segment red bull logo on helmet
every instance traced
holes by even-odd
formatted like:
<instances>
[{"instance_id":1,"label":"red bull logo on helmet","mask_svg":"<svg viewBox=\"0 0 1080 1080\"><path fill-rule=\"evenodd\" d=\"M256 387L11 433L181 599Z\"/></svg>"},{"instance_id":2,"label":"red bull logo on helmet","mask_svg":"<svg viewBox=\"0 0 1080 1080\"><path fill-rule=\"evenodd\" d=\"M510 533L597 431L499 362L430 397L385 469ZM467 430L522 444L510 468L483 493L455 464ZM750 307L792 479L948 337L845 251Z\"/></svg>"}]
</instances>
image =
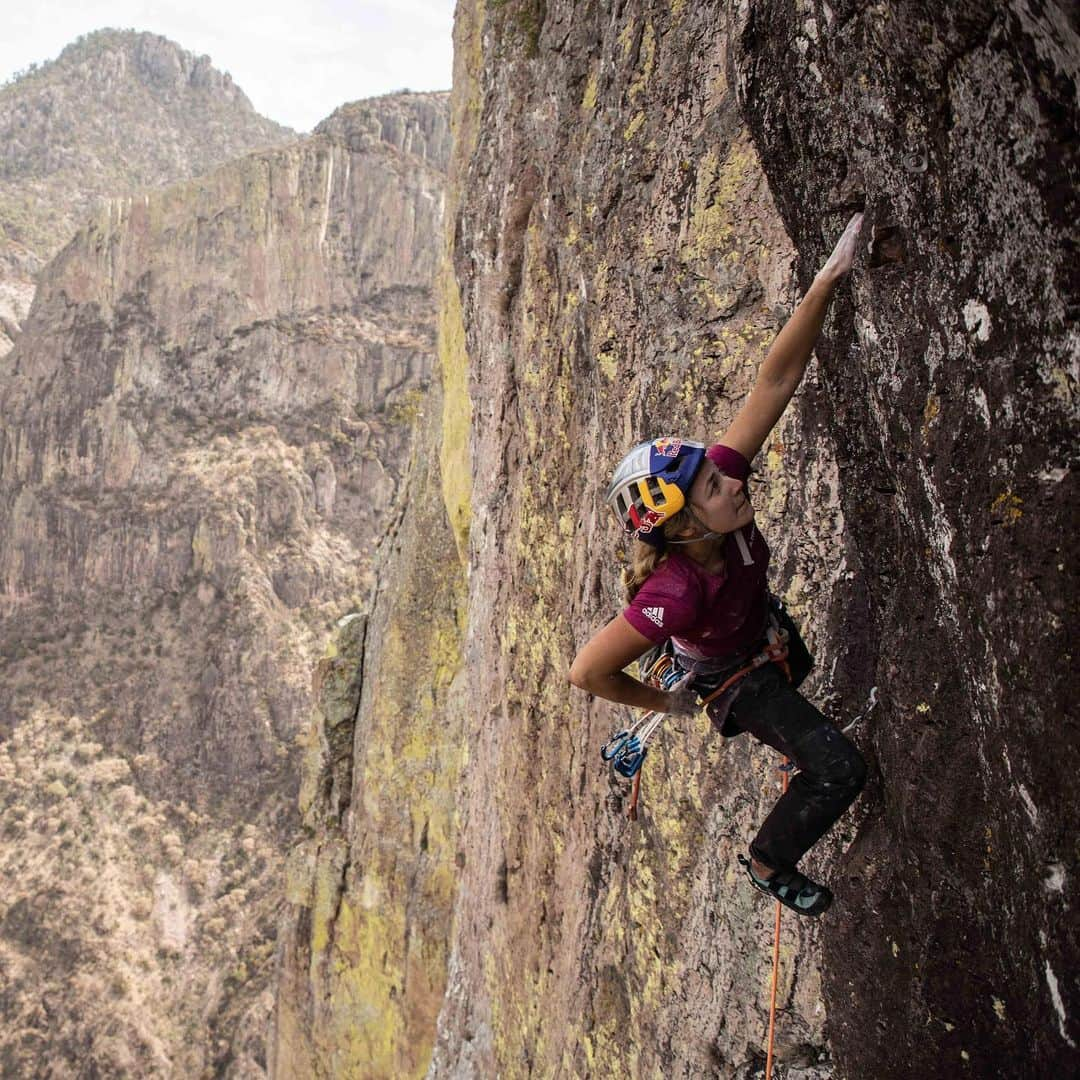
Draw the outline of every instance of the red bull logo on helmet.
<instances>
[{"instance_id":1,"label":"red bull logo on helmet","mask_svg":"<svg viewBox=\"0 0 1080 1080\"><path fill-rule=\"evenodd\" d=\"M644 515L639 518L639 523L637 531L642 534L651 532L656 525L661 524L664 520L664 515L654 510L648 510Z\"/></svg>"},{"instance_id":2,"label":"red bull logo on helmet","mask_svg":"<svg viewBox=\"0 0 1080 1080\"><path fill-rule=\"evenodd\" d=\"M682 439L678 438L665 437L653 441L653 447L656 453L664 457L673 458L677 458L682 446Z\"/></svg>"}]
</instances>

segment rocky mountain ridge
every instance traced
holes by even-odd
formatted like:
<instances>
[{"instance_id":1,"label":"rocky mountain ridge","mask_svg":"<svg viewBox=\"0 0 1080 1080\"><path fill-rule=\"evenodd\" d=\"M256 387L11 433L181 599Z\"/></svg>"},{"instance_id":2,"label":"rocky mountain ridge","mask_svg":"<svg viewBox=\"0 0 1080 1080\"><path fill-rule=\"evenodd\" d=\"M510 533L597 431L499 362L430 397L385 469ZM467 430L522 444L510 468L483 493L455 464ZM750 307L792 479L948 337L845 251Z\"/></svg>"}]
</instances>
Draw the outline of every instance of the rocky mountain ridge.
<instances>
[{"instance_id":1,"label":"rocky mountain ridge","mask_svg":"<svg viewBox=\"0 0 1080 1080\"><path fill-rule=\"evenodd\" d=\"M0 89L0 331L0 353L9 349L32 299L36 274L103 201L204 173L231 158L296 137L293 132L258 115L242 91L205 56L197 57L158 34L104 29L84 36L63 50L59 57L19 76Z\"/></svg>"}]
</instances>

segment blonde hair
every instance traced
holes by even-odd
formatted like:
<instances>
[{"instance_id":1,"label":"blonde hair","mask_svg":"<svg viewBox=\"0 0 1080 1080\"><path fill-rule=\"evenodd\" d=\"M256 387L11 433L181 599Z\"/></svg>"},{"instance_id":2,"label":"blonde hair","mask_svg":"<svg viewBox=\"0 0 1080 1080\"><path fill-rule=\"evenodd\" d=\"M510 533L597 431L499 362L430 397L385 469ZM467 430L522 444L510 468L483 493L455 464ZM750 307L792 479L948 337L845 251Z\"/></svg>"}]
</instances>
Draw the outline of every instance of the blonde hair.
<instances>
[{"instance_id":1,"label":"blonde hair","mask_svg":"<svg viewBox=\"0 0 1080 1080\"><path fill-rule=\"evenodd\" d=\"M669 555L666 545L658 548L635 537L631 553L631 566L623 571L622 581L626 600L629 604L648 578ZM673 536L682 529L694 523L688 508L684 507L664 523L662 530L664 537Z\"/></svg>"}]
</instances>

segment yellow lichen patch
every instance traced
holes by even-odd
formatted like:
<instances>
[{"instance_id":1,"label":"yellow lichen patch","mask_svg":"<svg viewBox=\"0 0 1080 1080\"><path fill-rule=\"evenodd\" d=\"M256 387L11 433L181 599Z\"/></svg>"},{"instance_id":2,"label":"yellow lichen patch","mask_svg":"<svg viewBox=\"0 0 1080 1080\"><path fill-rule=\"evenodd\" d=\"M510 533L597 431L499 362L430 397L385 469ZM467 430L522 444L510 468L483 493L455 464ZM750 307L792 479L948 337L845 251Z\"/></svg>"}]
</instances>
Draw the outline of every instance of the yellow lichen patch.
<instances>
[{"instance_id":1,"label":"yellow lichen patch","mask_svg":"<svg viewBox=\"0 0 1080 1080\"><path fill-rule=\"evenodd\" d=\"M644 123L646 116L645 112L641 111L635 115L625 129L623 133L624 140L629 141L634 136Z\"/></svg>"},{"instance_id":2,"label":"yellow lichen patch","mask_svg":"<svg viewBox=\"0 0 1080 1080\"><path fill-rule=\"evenodd\" d=\"M802 601L807 583L805 577L800 573L796 572L792 576L784 593L784 603L795 615L802 615Z\"/></svg>"},{"instance_id":3,"label":"yellow lichen patch","mask_svg":"<svg viewBox=\"0 0 1080 1080\"><path fill-rule=\"evenodd\" d=\"M582 98L580 108L584 111L591 111L595 110L597 100L598 78L596 70L590 71Z\"/></svg>"},{"instance_id":4,"label":"yellow lichen patch","mask_svg":"<svg viewBox=\"0 0 1080 1080\"><path fill-rule=\"evenodd\" d=\"M698 163L696 184L690 214L690 236L679 252L684 262L715 258L718 250L730 248L732 240L737 234L735 212L740 187L757 168L757 158L746 136L733 141L722 163L715 151L708 151ZM738 254L731 249L725 255Z\"/></svg>"},{"instance_id":5,"label":"yellow lichen patch","mask_svg":"<svg viewBox=\"0 0 1080 1080\"><path fill-rule=\"evenodd\" d=\"M337 908L341 886L341 868L345 860L344 845L339 842L332 842L321 851L316 870L313 890L311 944L313 960L325 952L330 940L330 928Z\"/></svg>"},{"instance_id":6,"label":"yellow lichen patch","mask_svg":"<svg viewBox=\"0 0 1080 1080\"><path fill-rule=\"evenodd\" d=\"M1068 371L1062 368L1054 368L1050 373L1050 380L1054 397L1067 404L1071 404L1073 397L1073 391L1072 380Z\"/></svg>"},{"instance_id":7,"label":"yellow lichen patch","mask_svg":"<svg viewBox=\"0 0 1080 1080\"><path fill-rule=\"evenodd\" d=\"M648 19L643 32L639 57L641 75L632 82L629 88L628 93L630 100L634 100L645 88L654 70L656 41L652 20Z\"/></svg>"},{"instance_id":8,"label":"yellow lichen patch","mask_svg":"<svg viewBox=\"0 0 1080 1080\"><path fill-rule=\"evenodd\" d=\"M940 412L940 400L934 393L928 395L923 414L923 422L924 432L935 421Z\"/></svg>"},{"instance_id":9,"label":"yellow lichen patch","mask_svg":"<svg viewBox=\"0 0 1080 1080\"><path fill-rule=\"evenodd\" d=\"M618 367L616 355L613 351L603 351L598 354L596 358L599 367L603 375L609 380L613 380L616 376Z\"/></svg>"},{"instance_id":10,"label":"yellow lichen patch","mask_svg":"<svg viewBox=\"0 0 1080 1080\"><path fill-rule=\"evenodd\" d=\"M1014 525L1023 515L1023 500L1010 490L1006 490L997 496L991 505L991 514L1000 519L1006 527Z\"/></svg>"},{"instance_id":11,"label":"yellow lichen patch","mask_svg":"<svg viewBox=\"0 0 1080 1080\"><path fill-rule=\"evenodd\" d=\"M388 950L396 951L404 940L405 927L401 908L387 903L383 908L358 908L348 899L342 899L335 924L333 993L335 1005L332 1035L336 1059L353 1067L341 1069L339 1075L359 1075L386 1076L401 1075L399 1048L403 1048L403 1017L397 1008L386 1009L386 1003L396 996L401 975L398 965L386 963Z\"/></svg>"}]
</instances>

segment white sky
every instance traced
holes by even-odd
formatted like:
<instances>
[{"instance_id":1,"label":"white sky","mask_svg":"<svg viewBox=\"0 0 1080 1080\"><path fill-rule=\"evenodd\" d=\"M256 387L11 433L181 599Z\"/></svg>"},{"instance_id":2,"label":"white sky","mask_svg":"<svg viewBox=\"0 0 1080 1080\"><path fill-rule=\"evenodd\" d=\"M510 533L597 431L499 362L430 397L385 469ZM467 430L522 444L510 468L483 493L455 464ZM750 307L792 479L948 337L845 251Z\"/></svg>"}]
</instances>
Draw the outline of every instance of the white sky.
<instances>
[{"instance_id":1,"label":"white sky","mask_svg":"<svg viewBox=\"0 0 1080 1080\"><path fill-rule=\"evenodd\" d=\"M228 72L262 115L304 133L345 102L406 88L414 90L449 90L451 82L453 0L216 0L188 0L170 5L159 0L26 0L6 6L0 38L0 84L33 62L50 61L81 34L106 27L147 31L165 36L195 55L208 54L217 70Z\"/></svg>"}]
</instances>

